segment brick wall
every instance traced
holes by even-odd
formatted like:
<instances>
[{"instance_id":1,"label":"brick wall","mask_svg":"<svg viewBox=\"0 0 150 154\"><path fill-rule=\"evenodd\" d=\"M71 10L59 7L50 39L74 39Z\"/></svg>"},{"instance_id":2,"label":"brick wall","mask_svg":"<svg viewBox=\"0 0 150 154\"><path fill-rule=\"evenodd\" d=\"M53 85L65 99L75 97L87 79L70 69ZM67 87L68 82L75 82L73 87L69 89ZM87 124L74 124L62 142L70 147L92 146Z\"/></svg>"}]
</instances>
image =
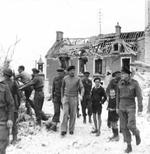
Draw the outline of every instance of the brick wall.
<instances>
[{"instance_id":1,"label":"brick wall","mask_svg":"<svg viewBox=\"0 0 150 154\"><path fill-rule=\"evenodd\" d=\"M57 74L57 72L56 71L59 66L59 62L58 59L47 59L46 63L47 61L46 75L46 77L49 82L49 87L51 87L52 83L52 82L54 78Z\"/></svg>"}]
</instances>

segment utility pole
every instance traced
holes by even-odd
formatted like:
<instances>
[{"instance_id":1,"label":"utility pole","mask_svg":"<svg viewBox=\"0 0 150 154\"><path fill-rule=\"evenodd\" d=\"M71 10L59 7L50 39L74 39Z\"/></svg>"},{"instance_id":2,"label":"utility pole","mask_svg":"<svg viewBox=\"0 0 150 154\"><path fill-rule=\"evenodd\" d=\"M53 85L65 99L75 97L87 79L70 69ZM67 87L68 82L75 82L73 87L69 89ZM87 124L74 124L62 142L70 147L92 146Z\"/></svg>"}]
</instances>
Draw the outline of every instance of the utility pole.
<instances>
[{"instance_id":1,"label":"utility pole","mask_svg":"<svg viewBox=\"0 0 150 154\"><path fill-rule=\"evenodd\" d=\"M99 34L101 34L101 24L102 22L101 18L102 14L101 13L101 9L99 9Z\"/></svg>"}]
</instances>

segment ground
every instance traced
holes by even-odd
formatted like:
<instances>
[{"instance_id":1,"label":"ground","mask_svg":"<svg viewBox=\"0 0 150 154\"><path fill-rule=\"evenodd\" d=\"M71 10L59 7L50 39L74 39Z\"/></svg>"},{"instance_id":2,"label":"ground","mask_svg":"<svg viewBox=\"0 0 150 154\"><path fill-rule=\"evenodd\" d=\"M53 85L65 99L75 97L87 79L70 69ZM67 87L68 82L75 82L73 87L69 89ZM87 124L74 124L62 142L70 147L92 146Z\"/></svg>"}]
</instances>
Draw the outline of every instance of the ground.
<instances>
[{"instance_id":1,"label":"ground","mask_svg":"<svg viewBox=\"0 0 150 154\"><path fill-rule=\"evenodd\" d=\"M82 117L78 118L77 117L75 130L74 135L67 134L66 137L61 137L59 129L57 132L47 131L44 124L44 122L40 131L32 122L21 122L22 127L19 133L19 137L22 138L20 142L14 146L10 145L7 150L7 154L97 154L101 153L106 154L123 154L126 147L126 145L123 141L122 135L120 133L120 140L117 142L109 142L108 138L112 135L111 129L107 128L107 111L106 109L107 103L103 106L102 117L102 122L101 135L98 137L90 133L92 129L93 125L88 123L83 125L83 121ZM135 140L134 135L132 139L133 149L132 154L150 154L150 123L148 115L146 112L147 111L148 95L148 91L146 88L145 82L137 77L141 84L142 82L142 87L144 99L143 102L144 106L144 110L142 115L137 117L137 127L140 129L142 141L140 145L138 146L135 145ZM53 113L53 106L52 102L46 101L46 97L43 110L47 113ZM80 112L81 114L81 109Z\"/></svg>"}]
</instances>

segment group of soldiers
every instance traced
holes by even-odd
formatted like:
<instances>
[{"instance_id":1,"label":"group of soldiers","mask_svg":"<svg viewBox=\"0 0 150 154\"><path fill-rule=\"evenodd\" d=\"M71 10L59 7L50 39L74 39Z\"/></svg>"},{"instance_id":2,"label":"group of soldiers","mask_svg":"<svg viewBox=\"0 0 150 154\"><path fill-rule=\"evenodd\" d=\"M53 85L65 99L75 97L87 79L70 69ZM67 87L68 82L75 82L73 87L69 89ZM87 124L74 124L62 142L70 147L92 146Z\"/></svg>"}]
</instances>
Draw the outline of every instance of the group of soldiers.
<instances>
[{"instance_id":1,"label":"group of soldiers","mask_svg":"<svg viewBox=\"0 0 150 154\"><path fill-rule=\"evenodd\" d=\"M61 135L62 137L66 136L68 129L70 136L74 134L75 127L76 117L79 117L79 103L81 102L82 113L83 119L83 123L86 124L87 122L87 114L88 116L88 122L92 123L91 117L93 117L94 129L90 132L97 135L95 136L100 136L101 132L101 116L103 105L108 100L108 120L107 124L109 128L112 128L113 136L109 138L112 141L119 141L119 130L123 134L124 140L127 144L127 148L125 150L126 154L132 152L131 137L131 131L135 137L137 146L141 143L140 133L136 125L136 106L135 97L137 97L138 103L138 112L142 112L143 108L142 101L142 96L140 87L137 81L132 78L130 70L124 68L120 71L114 72L108 86L104 88L101 81L101 77L96 77L93 79L94 85L92 84L92 80L89 78L90 74L87 70L84 74L83 78L80 78L75 75L75 66L69 66L66 73L63 68L58 68L57 71L58 75L53 79L52 90L52 94L51 98L54 105L54 114L52 120L46 124L47 129L57 131L57 126L60 121L60 113L62 108L62 119L60 127ZM0 154L5 154L6 148L8 144L9 140L9 134L12 133L13 135L13 139L12 143L16 144L17 140L17 125L18 111L20 104L22 93L23 90L26 100L25 102L27 110L26 109L27 114L31 114L31 108L34 110L36 118L36 124L41 127L41 120L46 119L44 113L42 109L44 101L44 91L43 93L44 83L43 76L40 75L39 71L35 68L32 69L32 76L25 72L25 66L18 66L18 73L16 76L10 68L3 69L1 77L0 86ZM33 102L30 98L31 94L34 89L34 97ZM118 127L118 121L120 118L120 127ZM19 86L21 81L23 85ZM69 123L69 129L68 126L68 121Z\"/></svg>"},{"instance_id":2,"label":"group of soldiers","mask_svg":"<svg viewBox=\"0 0 150 154\"><path fill-rule=\"evenodd\" d=\"M141 89L138 82L132 78L132 73L128 68L123 67L121 71L117 71L112 74L112 78L109 83L107 87L104 88L101 81L101 78L97 77L93 79L95 86L92 85L92 81L93 80L89 79L90 73L86 71L82 74L84 74L83 78L75 77L75 66L69 66L67 70L67 75L63 68L57 68L58 76L54 78L52 88L52 101L54 105L54 115L51 122L47 126L48 129L55 131L57 131L57 125L60 120L60 109L62 108L63 112L62 116L61 129L61 135L64 136L67 134L68 126L68 120L69 122L69 132L72 136L74 134L75 124L78 108L79 102L81 102L83 121L84 125L87 121L87 116L88 114L89 123L93 122L92 121L91 117L93 114L94 129L90 132L96 134L96 136L100 136L102 106L107 99L108 103L107 109L108 111L108 117L107 124L109 128L112 128L113 135L110 139L110 141L119 141L119 130L123 134L124 140L127 144L127 148L125 149L125 153L129 153L132 152L131 137L131 132L135 136L136 144L139 145L141 141L139 129L136 126L136 104L135 97L137 97L138 107L138 112L141 113L143 109L142 99L142 94ZM120 127L118 127L118 121L120 118Z\"/></svg>"},{"instance_id":3,"label":"group of soldiers","mask_svg":"<svg viewBox=\"0 0 150 154\"><path fill-rule=\"evenodd\" d=\"M44 91L43 93L44 82L43 77L39 74L39 70L35 68L31 69L33 73L32 76L25 72L25 67L22 65L18 67L18 73L16 76L10 68L5 68L1 71L0 82L0 154L5 154L6 152L6 148L8 145L10 141L9 140L9 135L12 134L13 138L11 142L12 144L16 144L18 131L17 126L18 110L20 105L22 96L22 92L24 93L25 97L25 102L27 109L27 114L31 114L31 107L33 108L35 112L37 125L41 125L41 120L43 115L42 108L44 100ZM34 99L32 102L30 99L31 94L33 90L35 91L34 95ZM22 83L21 85L19 84Z\"/></svg>"}]
</instances>

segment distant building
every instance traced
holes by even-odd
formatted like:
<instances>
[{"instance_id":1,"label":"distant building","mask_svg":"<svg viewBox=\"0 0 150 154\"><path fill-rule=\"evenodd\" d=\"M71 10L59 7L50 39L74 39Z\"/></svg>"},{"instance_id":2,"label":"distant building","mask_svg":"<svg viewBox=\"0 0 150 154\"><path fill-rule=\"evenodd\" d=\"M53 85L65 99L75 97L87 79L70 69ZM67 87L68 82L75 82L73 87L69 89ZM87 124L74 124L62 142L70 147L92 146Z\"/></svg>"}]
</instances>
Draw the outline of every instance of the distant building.
<instances>
[{"instance_id":1,"label":"distant building","mask_svg":"<svg viewBox=\"0 0 150 154\"><path fill-rule=\"evenodd\" d=\"M63 38L63 32L59 31L56 32L56 40L52 47L48 50L46 57L46 76L49 80L51 85L53 79L56 74L56 70L58 67L62 67L65 69L70 65L76 65L76 73L78 76L82 76L83 72L87 70L89 71L91 76L100 76L104 78L108 72L113 72L121 69L122 65L130 68L130 64L136 60L145 62L150 64L150 15L146 17L147 23L146 21L145 31L125 32L121 32L121 27L118 22L115 28L115 33L107 34L100 34L100 35L87 38ZM149 0L146 1L148 6L146 10L150 7Z\"/></svg>"}]
</instances>

